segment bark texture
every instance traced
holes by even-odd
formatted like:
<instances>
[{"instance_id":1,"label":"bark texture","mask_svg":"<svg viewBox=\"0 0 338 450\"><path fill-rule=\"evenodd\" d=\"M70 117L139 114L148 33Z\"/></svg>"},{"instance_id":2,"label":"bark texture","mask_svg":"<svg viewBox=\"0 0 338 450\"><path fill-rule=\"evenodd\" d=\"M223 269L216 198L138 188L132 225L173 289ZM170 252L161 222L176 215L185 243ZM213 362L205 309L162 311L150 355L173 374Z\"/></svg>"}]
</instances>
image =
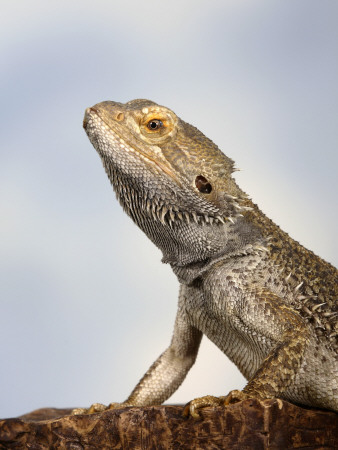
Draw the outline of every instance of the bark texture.
<instances>
[{"instance_id":1,"label":"bark texture","mask_svg":"<svg viewBox=\"0 0 338 450\"><path fill-rule=\"evenodd\" d=\"M43 449L206 449L222 449L226 448L237 449L334 449L338 449L338 414L333 412L303 408L278 400L247 400L224 408L207 408L201 412L201 420L187 419L182 417L183 406L164 406L140 408L126 408L89 415L70 416L71 409L40 409L17 418L0 420L0 448L24 449L29 448L36 450Z\"/></svg>"}]
</instances>

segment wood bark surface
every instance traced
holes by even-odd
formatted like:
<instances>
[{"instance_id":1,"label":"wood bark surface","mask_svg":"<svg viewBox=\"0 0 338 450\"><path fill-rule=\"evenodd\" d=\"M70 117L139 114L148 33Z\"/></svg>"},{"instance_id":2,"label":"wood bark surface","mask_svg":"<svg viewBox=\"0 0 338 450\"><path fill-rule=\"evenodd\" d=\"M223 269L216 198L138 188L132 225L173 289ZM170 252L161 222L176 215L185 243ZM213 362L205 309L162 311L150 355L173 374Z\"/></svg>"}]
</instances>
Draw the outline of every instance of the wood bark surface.
<instances>
[{"instance_id":1,"label":"wood bark surface","mask_svg":"<svg viewBox=\"0 0 338 450\"><path fill-rule=\"evenodd\" d=\"M226 408L207 408L201 411L201 420L182 417L183 406L163 406L140 408L133 407L107 411L91 415L70 416L71 409L57 409L49 408L37 410L17 418L4 419L0 421L0 449L21 449L135 449L281 449L338 449L338 414L333 412L302 408L280 400L270 400L260 401L253 399L234 404Z\"/></svg>"}]
</instances>

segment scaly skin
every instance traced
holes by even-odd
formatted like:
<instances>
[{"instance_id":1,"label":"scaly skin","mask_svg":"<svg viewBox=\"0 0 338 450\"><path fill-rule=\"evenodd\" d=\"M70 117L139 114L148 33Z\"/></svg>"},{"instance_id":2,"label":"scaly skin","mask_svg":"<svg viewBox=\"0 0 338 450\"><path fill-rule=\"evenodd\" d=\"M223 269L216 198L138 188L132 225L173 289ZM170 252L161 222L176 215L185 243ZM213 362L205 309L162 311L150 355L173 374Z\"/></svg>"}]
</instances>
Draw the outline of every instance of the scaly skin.
<instances>
[{"instance_id":1,"label":"scaly skin","mask_svg":"<svg viewBox=\"0 0 338 450\"><path fill-rule=\"evenodd\" d=\"M265 216L237 185L232 176L234 162L224 155L215 144L195 128L181 120L170 110L147 100L135 100L124 104L106 101L86 110L84 126L90 140L98 152L121 205L132 219L163 252L163 262L170 264L181 285L177 315L172 340L169 346L150 368L123 404L110 404L110 408L133 405L144 406L163 403L176 390L195 361L203 333L230 358L249 381L243 391L234 391L225 397L217 398L210 396L192 400L184 412L198 418L198 409L210 405L223 405L246 398L280 398L310 406L326 408L338 411L337 269L297 243ZM96 403L89 410L77 409L74 413L94 412L107 408Z\"/></svg>"}]
</instances>

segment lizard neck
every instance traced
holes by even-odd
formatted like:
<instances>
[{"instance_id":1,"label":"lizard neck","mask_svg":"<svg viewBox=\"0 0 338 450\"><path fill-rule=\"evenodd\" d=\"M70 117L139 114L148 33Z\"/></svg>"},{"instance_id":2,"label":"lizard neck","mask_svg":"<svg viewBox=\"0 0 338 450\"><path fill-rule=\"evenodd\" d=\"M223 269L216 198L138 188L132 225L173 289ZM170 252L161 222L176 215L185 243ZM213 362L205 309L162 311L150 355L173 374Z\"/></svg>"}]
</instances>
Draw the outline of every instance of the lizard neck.
<instances>
[{"instance_id":1,"label":"lizard neck","mask_svg":"<svg viewBox=\"0 0 338 450\"><path fill-rule=\"evenodd\" d=\"M195 258L192 260L183 264L179 261L168 261L163 258L162 262L169 262L180 283L186 284L190 284L197 278L207 271L215 264L232 259L254 254L257 255L267 250L268 240L255 225L247 221L245 217L240 217L233 223L227 223L221 226L215 227L208 230L209 235L211 235L217 245L211 246L213 250L207 257L200 259L194 253ZM198 231L201 235L201 230Z\"/></svg>"},{"instance_id":2,"label":"lizard neck","mask_svg":"<svg viewBox=\"0 0 338 450\"><path fill-rule=\"evenodd\" d=\"M195 217L177 213L174 219L170 220L170 207L168 202L156 197L149 198L149 192L141 190L139 185L134 185L131 179L126 179L126 175L113 169L109 174L110 178L118 199L125 211L157 247L161 250L163 255L162 262L169 264L181 283L189 284L216 261L250 253L266 244L266 240L263 236L260 229L251 221L246 219L246 215L235 217L234 220L224 222L200 220ZM182 219L176 220L180 214Z\"/></svg>"}]
</instances>

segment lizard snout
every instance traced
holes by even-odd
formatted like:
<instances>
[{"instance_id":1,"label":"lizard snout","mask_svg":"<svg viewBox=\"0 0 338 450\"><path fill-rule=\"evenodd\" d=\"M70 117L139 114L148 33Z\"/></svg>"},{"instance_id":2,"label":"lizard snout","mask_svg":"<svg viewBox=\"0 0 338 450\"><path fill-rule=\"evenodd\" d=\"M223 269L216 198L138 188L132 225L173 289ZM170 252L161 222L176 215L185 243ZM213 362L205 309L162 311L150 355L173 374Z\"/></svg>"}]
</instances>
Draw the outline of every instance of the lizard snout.
<instances>
[{"instance_id":1,"label":"lizard snout","mask_svg":"<svg viewBox=\"0 0 338 450\"><path fill-rule=\"evenodd\" d=\"M93 107L88 107L90 108L86 108L84 117L83 122L83 128L86 130L91 113L95 113L99 112Z\"/></svg>"}]
</instances>

